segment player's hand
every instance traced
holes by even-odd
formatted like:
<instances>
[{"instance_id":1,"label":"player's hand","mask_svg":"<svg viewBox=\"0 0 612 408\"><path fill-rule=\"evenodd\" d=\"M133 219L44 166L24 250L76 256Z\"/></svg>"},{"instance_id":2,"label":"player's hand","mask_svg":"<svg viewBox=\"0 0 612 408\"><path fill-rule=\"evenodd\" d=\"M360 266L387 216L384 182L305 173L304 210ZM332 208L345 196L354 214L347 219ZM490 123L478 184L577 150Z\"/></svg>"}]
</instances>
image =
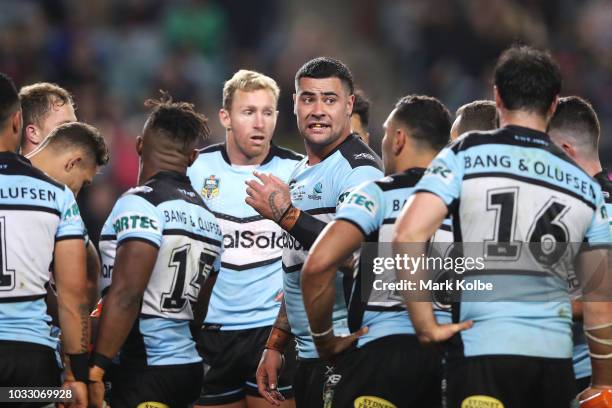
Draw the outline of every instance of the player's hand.
<instances>
[{"instance_id":1,"label":"player's hand","mask_svg":"<svg viewBox=\"0 0 612 408\"><path fill-rule=\"evenodd\" d=\"M328 336L313 339L318 353L321 359L332 363L337 355L345 351L355 343L358 339L360 337L368 332L368 327L363 327L347 336L335 336L332 331Z\"/></svg>"},{"instance_id":2,"label":"player's hand","mask_svg":"<svg viewBox=\"0 0 612 408\"><path fill-rule=\"evenodd\" d=\"M418 333L417 334L419 341L423 344L427 344L443 342L449 339L457 333L461 331L469 329L473 326L473 320L458 323L444 324L439 324L435 323L426 329Z\"/></svg>"},{"instance_id":3,"label":"player's hand","mask_svg":"<svg viewBox=\"0 0 612 408\"><path fill-rule=\"evenodd\" d=\"M63 408L88 408L88 393L87 386L85 383L78 381L72 381L66 380L62 386L63 389L70 389L73 400L72 402L62 403L58 404L58 407Z\"/></svg>"},{"instance_id":4,"label":"player's hand","mask_svg":"<svg viewBox=\"0 0 612 408\"><path fill-rule=\"evenodd\" d=\"M595 400L599 400L596 402L602 405L592 405L595 406L608 407L612 407L612 386L591 386L579 394L578 399L580 403L580 407L586 406L587 407L589 406L589 402L596 404Z\"/></svg>"},{"instance_id":5,"label":"player's hand","mask_svg":"<svg viewBox=\"0 0 612 408\"><path fill-rule=\"evenodd\" d=\"M278 223L287 210L291 205L291 200L288 185L274 175L255 172L253 173L261 182L254 180L244 181L247 185L246 192L248 196L245 200L247 204L254 208L259 214L265 218L272 220Z\"/></svg>"},{"instance_id":6,"label":"player's hand","mask_svg":"<svg viewBox=\"0 0 612 408\"><path fill-rule=\"evenodd\" d=\"M104 375L104 370L96 366L90 368L89 374L89 378L90 382L88 387L89 391L89 407L94 408L105 408L104 398L105 390L103 379Z\"/></svg>"},{"instance_id":7,"label":"player's hand","mask_svg":"<svg viewBox=\"0 0 612 408\"><path fill-rule=\"evenodd\" d=\"M279 351L270 349L265 349L263 353L256 372L256 377L259 394L271 404L279 406L285 399L278 390L278 376L283 364L283 356Z\"/></svg>"}]
</instances>

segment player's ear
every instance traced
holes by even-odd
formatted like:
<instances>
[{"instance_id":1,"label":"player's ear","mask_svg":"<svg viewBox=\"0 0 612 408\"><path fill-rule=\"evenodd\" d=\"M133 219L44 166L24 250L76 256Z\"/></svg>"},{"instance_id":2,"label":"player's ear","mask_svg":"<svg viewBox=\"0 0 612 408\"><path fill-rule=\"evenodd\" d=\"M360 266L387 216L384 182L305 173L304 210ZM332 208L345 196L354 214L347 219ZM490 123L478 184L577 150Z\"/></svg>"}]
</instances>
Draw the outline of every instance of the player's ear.
<instances>
[{"instance_id":1,"label":"player's ear","mask_svg":"<svg viewBox=\"0 0 612 408\"><path fill-rule=\"evenodd\" d=\"M219 119L221 124L227 131L231 131L231 119L228 111L223 108L219 110Z\"/></svg>"},{"instance_id":2,"label":"player's ear","mask_svg":"<svg viewBox=\"0 0 612 408\"><path fill-rule=\"evenodd\" d=\"M22 110L18 109L13 115L11 123L12 127L13 133L20 134L22 129L23 122L22 117Z\"/></svg>"},{"instance_id":3,"label":"player's ear","mask_svg":"<svg viewBox=\"0 0 612 408\"><path fill-rule=\"evenodd\" d=\"M354 94L350 94L347 103L347 115L350 117L352 115L355 97L355 95Z\"/></svg>"},{"instance_id":4,"label":"player's ear","mask_svg":"<svg viewBox=\"0 0 612 408\"><path fill-rule=\"evenodd\" d=\"M561 147L563 150L570 158L575 159L576 157L576 150L573 145L564 141L563 143L562 141Z\"/></svg>"},{"instance_id":5,"label":"player's ear","mask_svg":"<svg viewBox=\"0 0 612 408\"><path fill-rule=\"evenodd\" d=\"M194 163L197 158L199 154L199 150L195 149L193 149L188 158L188 167L189 167Z\"/></svg>"},{"instance_id":6,"label":"player's ear","mask_svg":"<svg viewBox=\"0 0 612 408\"><path fill-rule=\"evenodd\" d=\"M65 164L65 172L69 172L76 169L82 162L82 157L79 155L75 156L71 156Z\"/></svg>"},{"instance_id":7,"label":"player's ear","mask_svg":"<svg viewBox=\"0 0 612 408\"><path fill-rule=\"evenodd\" d=\"M557 95L556 95L548 110L547 115L547 120L551 120L549 119L552 118L555 112L558 105L559 100L559 96Z\"/></svg>"},{"instance_id":8,"label":"player's ear","mask_svg":"<svg viewBox=\"0 0 612 408\"><path fill-rule=\"evenodd\" d=\"M297 117L297 96L295 92L292 96L294 107L293 112Z\"/></svg>"},{"instance_id":9,"label":"player's ear","mask_svg":"<svg viewBox=\"0 0 612 408\"><path fill-rule=\"evenodd\" d=\"M403 150L407 142L407 137L406 130L401 127L398 127L395 132L393 142L393 151L395 155L399 155Z\"/></svg>"},{"instance_id":10,"label":"player's ear","mask_svg":"<svg viewBox=\"0 0 612 408\"><path fill-rule=\"evenodd\" d=\"M500 95L497 87L495 85L494 87L494 98L496 105L497 108L500 109L505 109L505 107Z\"/></svg>"},{"instance_id":11,"label":"player's ear","mask_svg":"<svg viewBox=\"0 0 612 408\"><path fill-rule=\"evenodd\" d=\"M138 135L136 141L136 150L138 155L140 156L142 155L143 145L143 139L142 135Z\"/></svg>"}]
</instances>

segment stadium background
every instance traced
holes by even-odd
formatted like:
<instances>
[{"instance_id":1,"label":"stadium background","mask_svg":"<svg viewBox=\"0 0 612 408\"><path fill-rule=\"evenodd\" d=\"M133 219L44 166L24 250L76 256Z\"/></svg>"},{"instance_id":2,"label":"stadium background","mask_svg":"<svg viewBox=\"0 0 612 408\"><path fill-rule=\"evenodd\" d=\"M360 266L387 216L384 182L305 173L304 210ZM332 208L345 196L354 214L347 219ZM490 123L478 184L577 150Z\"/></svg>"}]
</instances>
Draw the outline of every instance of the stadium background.
<instances>
[{"instance_id":1,"label":"stadium background","mask_svg":"<svg viewBox=\"0 0 612 408\"><path fill-rule=\"evenodd\" d=\"M274 141L303 152L303 145L296 132L291 99L295 71L309 58L320 55L334 56L350 65L357 83L372 100L370 127L373 148L380 151L381 125L396 99L408 93L424 93L438 97L453 111L462 104L479 98L491 98L490 76L493 62L503 48L518 40L551 50L561 66L564 79L563 95L577 94L589 98L602 120L602 163L612 166L612 103L612 2L604 0L312 0L174 0L0 0L0 70L12 76L18 87L37 81L54 81L74 93L78 119L99 127L111 147L111 162L79 199L84 218L94 241L117 196L135 183L138 161L133 146L145 120L144 98L156 96L159 89L167 90L177 99L190 101L209 116L215 142L225 137L217 119L223 81L240 68L256 69L275 78L281 87L280 114Z\"/></svg>"}]
</instances>

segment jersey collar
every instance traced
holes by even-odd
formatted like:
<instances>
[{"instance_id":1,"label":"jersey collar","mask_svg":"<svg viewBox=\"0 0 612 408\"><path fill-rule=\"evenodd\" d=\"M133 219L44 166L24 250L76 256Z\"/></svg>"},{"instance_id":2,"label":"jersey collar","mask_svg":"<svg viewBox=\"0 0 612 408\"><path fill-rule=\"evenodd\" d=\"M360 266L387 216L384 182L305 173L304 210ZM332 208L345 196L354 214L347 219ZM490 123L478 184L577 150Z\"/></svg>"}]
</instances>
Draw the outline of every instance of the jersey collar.
<instances>
[{"instance_id":1,"label":"jersey collar","mask_svg":"<svg viewBox=\"0 0 612 408\"><path fill-rule=\"evenodd\" d=\"M264 165L271 161L277 153L278 148L277 147L273 142L271 142L269 151L267 155L261 163L256 166L259 166ZM221 154L224 160L227 164L232 165L227 152L227 144L222 142L221 147Z\"/></svg>"}]
</instances>

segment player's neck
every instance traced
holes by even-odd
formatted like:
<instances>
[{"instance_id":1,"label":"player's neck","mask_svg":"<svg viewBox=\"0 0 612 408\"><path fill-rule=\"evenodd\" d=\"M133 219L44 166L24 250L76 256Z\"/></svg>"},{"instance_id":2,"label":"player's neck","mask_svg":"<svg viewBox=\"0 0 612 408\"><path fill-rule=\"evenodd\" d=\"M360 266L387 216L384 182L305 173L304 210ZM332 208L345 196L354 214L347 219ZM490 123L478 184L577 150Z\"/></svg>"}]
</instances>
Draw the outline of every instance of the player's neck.
<instances>
[{"instance_id":1,"label":"player's neck","mask_svg":"<svg viewBox=\"0 0 612 408\"><path fill-rule=\"evenodd\" d=\"M344 134L335 141L327 145L320 145L308 143L305 138L305 148L308 159L308 164L313 165L317 164L324 160L334 149L344 142L351 133L350 130L350 126L345 130Z\"/></svg>"},{"instance_id":2,"label":"player's neck","mask_svg":"<svg viewBox=\"0 0 612 408\"><path fill-rule=\"evenodd\" d=\"M592 177L604 170L603 169L599 160L583 160L575 159L576 163L586 172Z\"/></svg>"},{"instance_id":3,"label":"player's neck","mask_svg":"<svg viewBox=\"0 0 612 408\"><path fill-rule=\"evenodd\" d=\"M141 160L138 178L138 185L142 185L158 173L163 171L174 172L181 174L186 174L187 169L186 165L167 160L160 158L152 157L145 160L141 159Z\"/></svg>"},{"instance_id":4,"label":"player's neck","mask_svg":"<svg viewBox=\"0 0 612 408\"><path fill-rule=\"evenodd\" d=\"M398 172L404 172L410 169L417 168L427 168L430 164L437 154L436 152L426 151L412 151L412 154L408 155L408 157L401 158L397 166Z\"/></svg>"},{"instance_id":5,"label":"player's neck","mask_svg":"<svg viewBox=\"0 0 612 408\"><path fill-rule=\"evenodd\" d=\"M500 110L500 128L511 125L533 129L542 132L546 132L548 123L547 119L539 114L537 114L521 110L516 110L512 111L506 110Z\"/></svg>"}]
</instances>

